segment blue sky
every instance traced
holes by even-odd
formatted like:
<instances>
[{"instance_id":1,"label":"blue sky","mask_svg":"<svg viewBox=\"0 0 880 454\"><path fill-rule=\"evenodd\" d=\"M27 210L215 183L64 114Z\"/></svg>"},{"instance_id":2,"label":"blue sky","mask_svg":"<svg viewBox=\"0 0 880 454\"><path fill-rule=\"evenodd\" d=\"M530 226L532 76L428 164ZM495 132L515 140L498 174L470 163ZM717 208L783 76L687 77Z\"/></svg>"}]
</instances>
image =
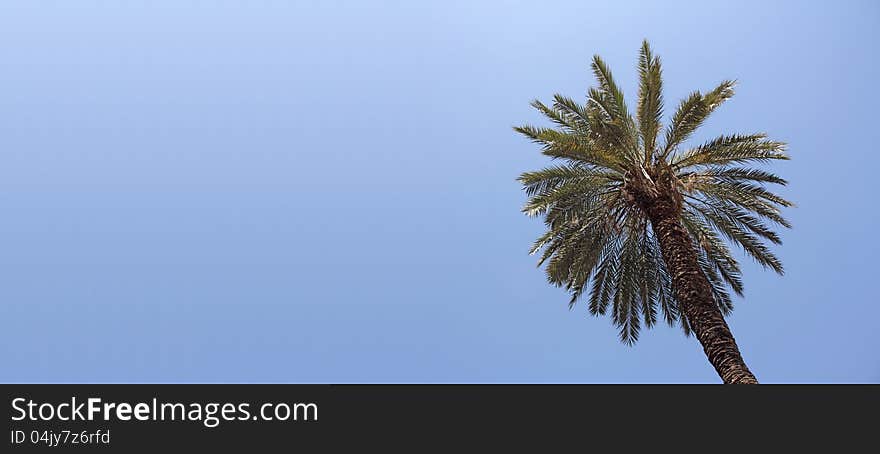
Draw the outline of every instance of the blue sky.
<instances>
[{"instance_id":1,"label":"blue sky","mask_svg":"<svg viewBox=\"0 0 880 454\"><path fill-rule=\"evenodd\" d=\"M783 192L799 206L787 212L794 225L777 250L788 270L781 278L745 260L746 293L729 321L749 365L763 382L879 382L878 331L875 169L880 163L871 135L876 129L880 9L875 2L549 2L85 1L7 1L0 4L0 215L0 382L718 382L696 341L665 325L644 333L634 348L621 345L608 318L591 318L583 305L569 312L565 293L548 285L527 249L543 225L519 213L524 198L515 177L547 163L534 146L511 131L511 126L540 120L527 103L560 92L580 99L590 85L589 58L597 52L607 60L631 101L636 91L636 55L644 37L663 59L667 105L729 77L739 79L738 94L710 119L696 141L722 133L764 131L789 143L793 160L772 166L792 182Z\"/></svg>"}]
</instances>

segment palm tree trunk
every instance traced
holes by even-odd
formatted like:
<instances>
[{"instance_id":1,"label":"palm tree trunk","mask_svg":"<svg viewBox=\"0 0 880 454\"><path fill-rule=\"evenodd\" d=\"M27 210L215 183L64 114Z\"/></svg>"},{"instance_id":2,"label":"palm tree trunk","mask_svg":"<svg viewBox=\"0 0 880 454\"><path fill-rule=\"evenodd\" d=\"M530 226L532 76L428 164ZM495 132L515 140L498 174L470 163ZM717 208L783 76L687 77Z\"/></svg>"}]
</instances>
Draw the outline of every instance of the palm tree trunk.
<instances>
[{"instance_id":1,"label":"palm tree trunk","mask_svg":"<svg viewBox=\"0 0 880 454\"><path fill-rule=\"evenodd\" d=\"M679 209L670 197L659 196L645 206L655 234L658 240L667 269L671 276L674 295L681 305L682 310L701 345L709 361L725 383L758 384L757 380L745 364L734 338L720 310L714 300L711 285L699 266L696 252L690 235L679 221Z\"/></svg>"}]
</instances>

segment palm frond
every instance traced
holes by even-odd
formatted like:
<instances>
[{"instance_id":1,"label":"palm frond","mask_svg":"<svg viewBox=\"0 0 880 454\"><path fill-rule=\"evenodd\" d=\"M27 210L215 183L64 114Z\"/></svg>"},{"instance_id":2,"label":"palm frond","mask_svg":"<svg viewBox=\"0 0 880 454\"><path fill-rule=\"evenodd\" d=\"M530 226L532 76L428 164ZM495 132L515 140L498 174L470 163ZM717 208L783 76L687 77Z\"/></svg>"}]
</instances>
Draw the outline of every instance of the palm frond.
<instances>
[{"instance_id":1,"label":"palm frond","mask_svg":"<svg viewBox=\"0 0 880 454\"><path fill-rule=\"evenodd\" d=\"M639 74L640 78L637 113L643 147L645 151L645 163L649 163L653 156L656 145L657 135L661 127L661 119L663 114L662 81L660 58L653 55L646 39L643 43L639 58Z\"/></svg>"},{"instance_id":2,"label":"palm frond","mask_svg":"<svg viewBox=\"0 0 880 454\"><path fill-rule=\"evenodd\" d=\"M575 183L585 180L589 180L599 184L604 182L609 183L621 181L620 176L615 173L607 171L603 171L583 166L578 163L547 167L538 171L524 173L517 179L523 184L523 188L530 197L540 193L547 192L567 183Z\"/></svg>"},{"instance_id":3,"label":"palm frond","mask_svg":"<svg viewBox=\"0 0 880 454\"><path fill-rule=\"evenodd\" d=\"M564 159L570 161L580 162L587 165L601 167L609 169L621 170L625 168L625 160L619 154L608 152L608 148L599 146L591 140L591 137L580 134L548 128L523 125L513 129L524 135L542 146L542 154L555 159Z\"/></svg>"},{"instance_id":4,"label":"palm frond","mask_svg":"<svg viewBox=\"0 0 880 454\"><path fill-rule=\"evenodd\" d=\"M786 144L766 139L766 134L760 133L749 135L731 135L721 136L686 152L672 160L671 166L676 169L683 169L695 166L740 164L752 162L765 162L771 160L785 160L790 159L785 152Z\"/></svg>"},{"instance_id":5,"label":"palm frond","mask_svg":"<svg viewBox=\"0 0 880 454\"><path fill-rule=\"evenodd\" d=\"M708 168L701 169L694 171L680 172L679 179L686 181L690 180L695 182L704 181L715 181L724 183L751 182L774 184L785 186L788 182L784 179L770 172L757 169L738 167L731 167L714 165ZM689 186L686 182L685 186Z\"/></svg>"},{"instance_id":6,"label":"palm frond","mask_svg":"<svg viewBox=\"0 0 880 454\"><path fill-rule=\"evenodd\" d=\"M628 157L631 162L638 162L638 135L635 122L629 112L622 92L615 82L610 70L602 59L597 54L593 59L591 66L599 88L591 88L588 92L588 101L600 108L603 115L595 118L599 121L591 122L591 126L597 129L600 125L607 129L612 130L617 139L617 145L621 153Z\"/></svg>"},{"instance_id":7,"label":"palm frond","mask_svg":"<svg viewBox=\"0 0 880 454\"><path fill-rule=\"evenodd\" d=\"M711 205L688 202L687 204L692 213L698 215L722 234L730 241L738 245L749 255L765 268L770 268L780 274L784 274L784 269L781 262L769 249L749 227L743 224L742 220L725 214L722 210L714 209Z\"/></svg>"},{"instance_id":8,"label":"palm frond","mask_svg":"<svg viewBox=\"0 0 880 454\"><path fill-rule=\"evenodd\" d=\"M793 205L791 202L779 196L760 186L741 182L702 182L694 185L693 190L701 200L719 205L732 204L789 229L791 225L781 214L780 207L789 207Z\"/></svg>"},{"instance_id":9,"label":"palm frond","mask_svg":"<svg viewBox=\"0 0 880 454\"><path fill-rule=\"evenodd\" d=\"M733 88L736 82L730 81L725 81L704 96L699 90L694 92L688 97L682 101L672 118L671 122L666 131L664 148L660 158L665 159L699 127L718 106L734 95Z\"/></svg>"}]
</instances>

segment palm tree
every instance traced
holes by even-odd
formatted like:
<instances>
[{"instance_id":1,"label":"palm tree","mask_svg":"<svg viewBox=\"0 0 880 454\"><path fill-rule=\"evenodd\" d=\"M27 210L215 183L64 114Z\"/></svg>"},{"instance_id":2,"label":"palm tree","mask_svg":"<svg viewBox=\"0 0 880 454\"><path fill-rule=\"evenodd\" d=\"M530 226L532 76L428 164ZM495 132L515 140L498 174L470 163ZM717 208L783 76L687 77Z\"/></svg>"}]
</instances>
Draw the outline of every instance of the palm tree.
<instances>
[{"instance_id":1,"label":"palm tree","mask_svg":"<svg viewBox=\"0 0 880 454\"><path fill-rule=\"evenodd\" d=\"M693 92L680 103L665 128L661 125L663 106L660 58L654 56L646 40L641 47L638 65L640 80L635 117L630 115L622 93L602 59L594 55L591 66L599 86L589 90L584 106L558 93L550 107L536 100L531 104L556 125L552 128L523 126L514 129L542 146L542 153L560 162L556 165L519 176L529 199L522 211L530 216L543 216L547 229L530 250L532 254L542 252L538 265L545 264L549 282L570 292L570 307L585 296L592 315L605 315L610 307L613 323L618 327L621 341L631 346L636 341L642 324L651 328L661 316L669 325L679 324L687 336L694 332L708 359L725 383L758 383L742 357L724 317L733 309L729 290L743 295L742 270L723 239L735 244L764 267L783 274L783 266L764 241L781 244L773 226L791 227L779 210L792 204L767 189L768 184L786 185L785 179L750 165L788 158L784 143L770 140L763 133L725 135L692 147L684 146L691 135L717 107L733 95L734 81L725 81L707 93Z\"/></svg>"}]
</instances>

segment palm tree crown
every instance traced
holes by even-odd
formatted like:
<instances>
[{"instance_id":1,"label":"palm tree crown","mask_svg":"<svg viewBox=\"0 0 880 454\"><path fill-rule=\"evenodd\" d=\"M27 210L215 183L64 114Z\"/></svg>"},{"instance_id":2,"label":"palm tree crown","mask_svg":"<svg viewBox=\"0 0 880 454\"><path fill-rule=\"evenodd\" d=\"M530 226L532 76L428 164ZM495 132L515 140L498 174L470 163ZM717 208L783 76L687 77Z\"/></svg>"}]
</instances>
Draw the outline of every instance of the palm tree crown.
<instances>
[{"instance_id":1,"label":"palm tree crown","mask_svg":"<svg viewBox=\"0 0 880 454\"><path fill-rule=\"evenodd\" d=\"M774 226L791 227L779 210L792 204L766 188L771 184L786 185L785 179L750 165L787 158L784 143L770 140L763 133L725 135L689 148L685 142L717 107L733 95L734 81L725 81L707 93L693 92L679 104L665 128L661 125L663 106L660 60L644 41L638 63L640 82L635 116L627 108L624 97L603 60L596 55L590 64L599 86L590 89L583 105L557 93L550 107L536 100L531 104L556 125L552 128L523 126L514 129L542 146L543 154L560 161L557 165L522 174L519 179L529 198L523 210L528 216L543 216L547 229L530 250L532 254L541 252L539 266L545 264L548 281L571 292L571 306L584 296L593 315L605 315L608 309L624 343L635 343L642 324L650 328L660 317L671 325L679 323L687 335L692 329L672 288L672 275L662 256L656 232L651 228L650 202L666 196L680 223L689 234L700 268L710 284L714 302L725 316L733 308L729 290L742 296L743 286L740 267L724 240L735 244L764 267L783 274L782 262L768 249L766 242L781 243Z\"/></svg>"}]
</instances>

